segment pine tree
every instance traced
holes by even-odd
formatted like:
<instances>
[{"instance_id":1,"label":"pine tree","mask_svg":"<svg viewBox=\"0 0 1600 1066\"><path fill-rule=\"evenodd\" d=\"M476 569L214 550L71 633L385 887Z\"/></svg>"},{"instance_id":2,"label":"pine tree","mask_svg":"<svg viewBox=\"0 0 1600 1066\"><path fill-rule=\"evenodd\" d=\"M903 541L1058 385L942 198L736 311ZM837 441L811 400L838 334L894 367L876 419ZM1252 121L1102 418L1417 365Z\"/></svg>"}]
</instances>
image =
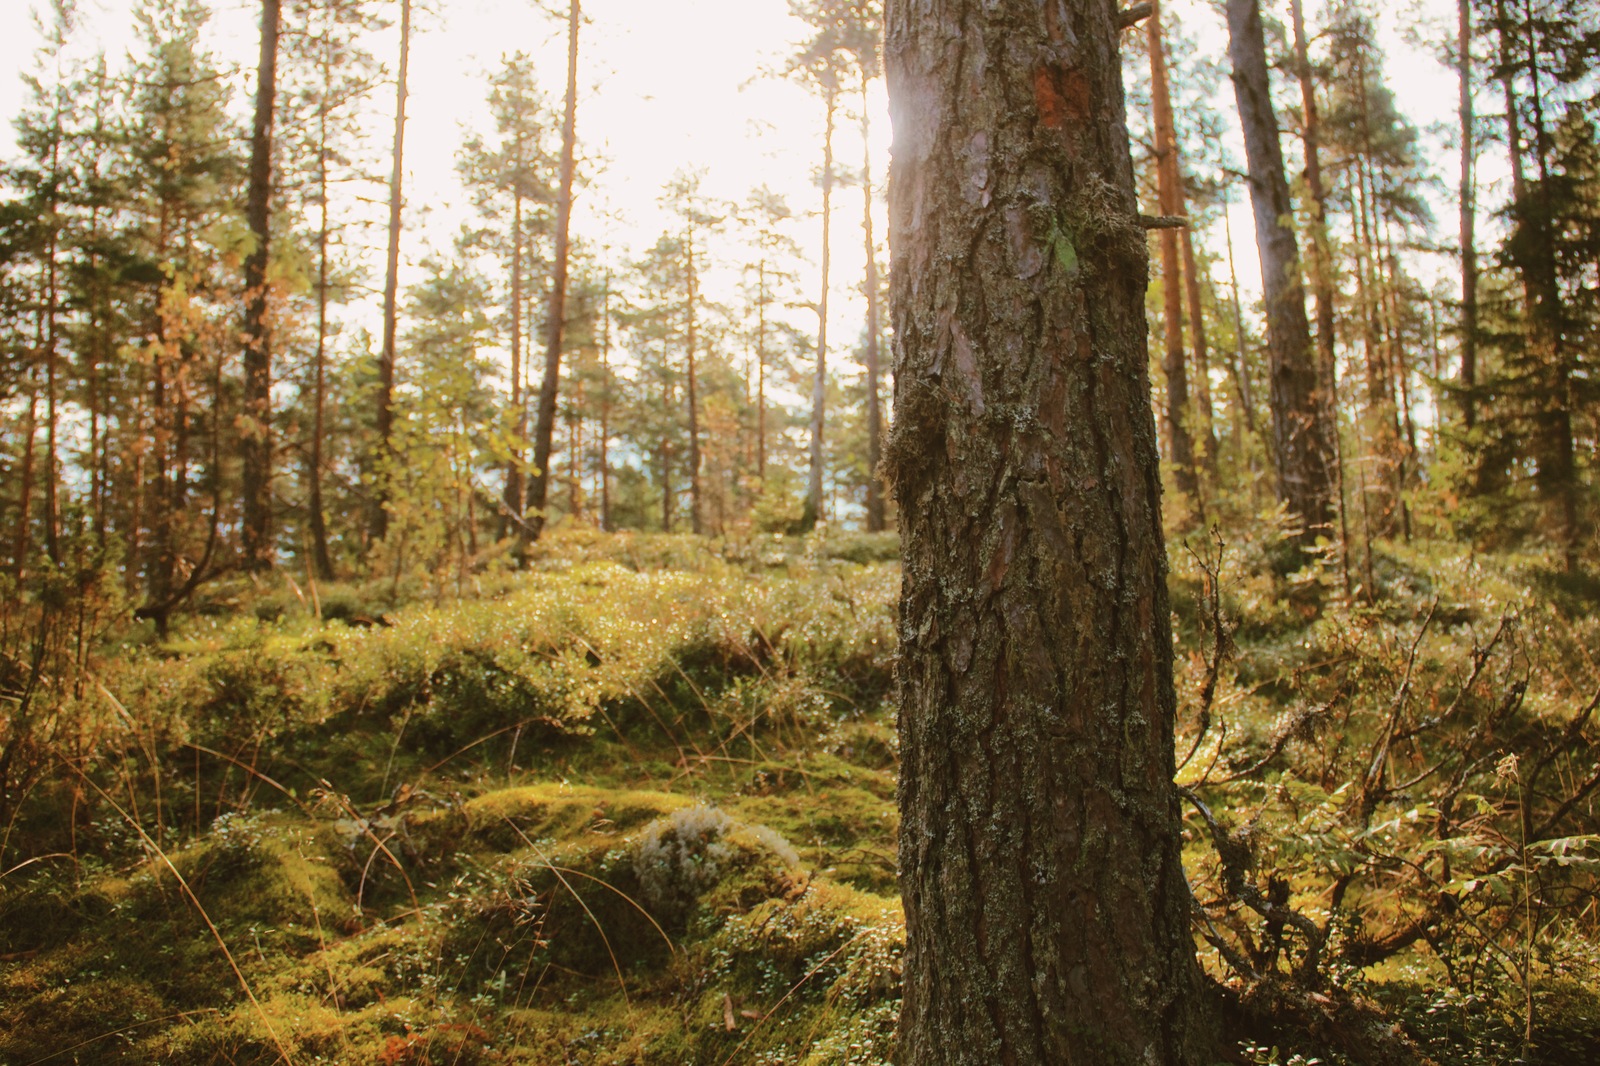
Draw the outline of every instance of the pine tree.
<instances>
[{"instance_id":1,"label":"pine tree","mask_svg":"<svg viewBox=\"0 0 1600 1066\"><path fill-rule=\"evenodd\" d=\"M1532 485L1545 510L1545 527L1569 571L1578 569L1584 473L1578 459L1579 412L1594 372L1584 312L1593 283L1592 259L1585 260L1593 240L1593 185L1585 176L1592 164L1584 145L1600 112L1600 79L1595 73L1600 52L1600 17L1591 6L1566 0L1494 0L1484 26L1494 37L1496 61L1493 77L1500 82L1505 102L1505 141L1512 172L1509 233L1499 252L1500 264L1511 272L1521 293L1519 305L1501 310L1502 324L1494 343L1498 365L1480 384L1488 425L1479 444L1480 488L1514 484L1515 457L1525 455L1533 460Z\"/></svg>"},{"instance_id":2,"label":"pine tree","mask_svg":"<svg viewBox=\"0 0 1600 1066\"><path fill-rule=\"evenodd\" d=\"M393 465L392 431L393 427L398 297L399 250L402 233L404 140L409 79L412 0L400 0L398 58L389 193L389 209L381 348L379 355L374 410L376 441L369 461L371 488L368 523L371 540L384 540L388 522L386 481Z\"/></svg>"},{"instance_id":3,"label":"pine tree","mask_svg":"<svg viewBox=\"0 0 1600 1066\"><path fill-rule=\"evenodd\" d=\"M271 393L273 352L269 316L270 288L267 271L271 255L271 210L273 199L273 133L276 116L277 70L282 0L261 0L260 54L257 78L246 215L253 242L245 263L244 370L242 426L242 560L247 571L265 571L273 565L272 520L273 418Z\"/></svg>"},{"instance_id":4,"label":"pine tree","mask_svg":"<svg viewBox=\"0 0 1600 1066\"><path fill-rule=\"evenodd\" d=\"M335 576L325 488L337 454L329 418L331 346L339 330L338 309L349 301L361 275L347 235L354 223L346 187L372 182L360 122L362 110L380 81L376 60L363 44L365 36L384 27L370 0L299 0L291 5L289 27L283 38L280 154L284 157L286 206L306 230L299 238L308 246L312 327L308 369L299 388L298 414L310 426L299 446L303 459L304 519L313 571L323 581ZM360 530L346 529L355 540Z\"/></svg>"},{"instance_id":5,"label":"pine tree","mask_svg":"<svg viewBox=\"0 0 1600 1066\"><path fill-rule=\"evenodd\" d=\"M897 126L890 218L896 393L889 461L903 527L904 575L900 604L901 872L907 935L899 1056L909 1066L1006 1063L1209 1064L1174 791L1172 651L1143 305L1148 274L1125 123L1116 7L1099 3L1036 4L1027 0L901 0L887 5L886 61Z\"/></svg>"},{"instance_id":6,"label":"pine tree","mask_svg":"<svg viewBox=\"0 0 1600 1066\"><path fill-rule=\"evenodd\" d=\"M1289 221L1293 217L1276 120L1272 104L1258 0L1228 0L1227 12L1234 85L1244 133L1268 321L1273 451L1280 496L1302 526L1298 542L1305 547L1332 527L1336 489L1334 434L1328 407L1321 398L1301 280L1297 240Z\"/></svg>"},{"instance_id":7,"label":"pine tree","mask_svg":"<svg viewBox=\"0 0 1600 1066\"><path fill-rule=\"evenodd\" d=\"M539 395L534 441L534 467L528 504L532 514L528 529L536 540L545 520L546 499L562 350L562 338L566 323L565 303L567 295L570 230L575 174L577 83L579 32L582 18L579 0L569 0L566 92L563 115L561 160L556 205L554 247L546 322L545 360ZM691 411L693 406L691 374ZM698 510L695 527L698 533Z\"/></svg>"},{"instance_id":8,"label":"pine tree","mask_svg":"<svg viewBox=\"0 0 1600 1066\"><path fill-rule=\"evenodd\" d=\"M136 89L124 157L127 190L124 281L136 285L135 332L127 347L134 398L120 425L127 512L121 523L131 555L141 560L146 600L137 613L164 629L170 614L212 573L226 519L223 456L237 414L230 402L226 370L232 347L236 281L227 264L243 251L238 193L245 164L233 152L234 136L226 118L226 85L198 40L208 13L199 3L150 4L137 13L150 52L133 70ZM210 497L202 513L192 504L198 490Z\"/></svg>"},{"instance_id":9,"label":"pine tree","mask_svg":"<svg viewBox=\"0 0 1600 1066\"><path fill-rule=\"evenodd\" d=\"M490 250L502 260L507 279L506 334L509 357L509 416L507 420L507 459L504 470L501 533L526 541L532 533L523 530L530 501L526 489L529 439L526 341L536 302L530 294L539 290L548 261L542 248L550 238L556 162L549 144L554 121L549 101L538 87L531 58L520 52L507 57L501 70L492 78L489 101L497 141L490 145L474 135L464 143L458 166L485 224L474 236L475 246Z\"/></svg>"}]
</instances>

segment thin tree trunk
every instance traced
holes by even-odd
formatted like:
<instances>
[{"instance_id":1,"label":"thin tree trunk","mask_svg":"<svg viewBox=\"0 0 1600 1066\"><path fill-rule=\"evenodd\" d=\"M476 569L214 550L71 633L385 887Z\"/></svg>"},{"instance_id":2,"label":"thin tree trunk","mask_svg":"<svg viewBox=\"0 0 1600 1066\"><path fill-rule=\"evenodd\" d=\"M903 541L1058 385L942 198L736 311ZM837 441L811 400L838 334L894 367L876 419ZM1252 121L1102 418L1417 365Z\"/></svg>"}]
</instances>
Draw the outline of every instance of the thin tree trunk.
<instances>
[{"instance_id":1,"label":"thin tree trunk","mask_svg":"<svg viewBox=\"0 0 1600 1066\"><path fill-rule=\"evenodd\" d=\"M1376 533L1388 538L1405 525L1403 497L1404 469L1398 407L1395 402L1393 338L1384 321L1387 317L1378 202L1378 182L1370 133L1368 82L1363 54L1358 53L1356 67L1360 153L1356 161L1357 190L1359 194L1358 261L1361 275L1359 289L1364 309L1369 439L1375 459L1378 502Z\"/></svg>"},{"instance_id":2,"label":"thin tree trunk","mask_svg":"<svg viewBox=\"0 0 1600 1066\"><path fill-rule=\"evenodd\" d=\"M575 146L578 48L581 19L580 0L569 0L567 74L555 236L555 244L547 322L545 361L536 417L533 468L529 481L528 534L536 540L544 528L549 480L548 471L556 413L562 342L564 334L572 194L575 171Z\"/></svg>"},{"instance_id":3,"label":"thin tree trunk","mask_svg":"<svg viewBox=\"0 0 1600 1066\"><path fill-rule=\"evenodd\" d=\"M1252 383L1245 342L1245 334L1231 231L1231 222L1225 212L1225 235L1228 258L1231 301L1234 321L1235 343L1234 362L1229 368L1234 379L1245 426L1252 435L1258 433Z\"/></svg>"},{"instance_id":4,"label":"thin tree trunk","mask_svg":"<svg viewBox=\"0 0 1600 1066\"><path fill-rule=\"evenodd\" d=\"M44 469L43 470L45 547L48 559L55 564L61 563L60 540L60 502L59 497L60 471L58 438L60 415L58 402L60 393L59 314L58 238L53 229L47 251L47 265L44 352L46 413Z\"/></svg>"},{"instance_id":5,"label":"thin tree trunk","mask_svg":"<svg viewBox=\"0 0 1600 1066\"><path fill-rule=\"evenodd\" d=\"M1190 410L1183 326L1183 293L1178 231L1170 228L1159 231L1163 304L1164 342L1163 367L1166 379L1166 404L1163 414L1163 427L1169 446L1176 488L1199 511L1199 483L1190 428ZM1181 178L1160 18L1160 5L1157 1L1145 22L1151 77L1159 214L1176 217L1182 214Z\"/></svg>"},{"instance_id":6,"label":"thin tree trunk","mask_svg":"<svg viewBox=\"0 0 1600 1066\"><path fill-rule=\"evenodd\" d=\"M328 166L330 157L328 122L332 91L332 42L327 39L321 55L322 95L318 109L318 201L319 205L316 345L313 370L313 423L307 466L308 491L307 518L312 540L312 565L319 580L329 581L335 578L330 552L322 491L323 457L325 430L327 338L329 331L329 279L331 226L330 222Z\"/></svg>"},{"instance_id":7,"label":"thin tree trunk","mask_svg":"<svg viewBox=\"0 0 1600 1066\"><path fill-rule=\"evenodd\" d=\"M831 200L833 180L833 141L837 103L837 87L829 85L826 92L825 109L824 163L821 177L822 191L822 242L820 292L817 310L819 321L815 370L811 399L810 436L808 463L808 485L801 520L801 529L812 530L823 517L824 437L825 424L827 337L831 257Z\"/></svg>"},{"instance_id":8,"label":"thin tree trunk","mask_svg":"<svg viewBox=\"0 0 1600 1066\"><path fill-rule=\"evenodd\" d=\"M247 570L261 572L273 566L271 491L273 448L271 389L272 344L268 314L269 294L270 218L272 194L272 140L275 117L276 75L281 0L262 0L260 51L247 202L247 221L255 243L245 263L246 296L242 438L242 562Z\"/></svg>"},{"instance_id":9,"label":"thin tree trunk","mask_svg":"<svg viewBox=\"0 0 1600 1066\"><path fill-rule=\"evenodd\" d=\"M881 460L881 420L879 372L880 344L879 277L876 256L873 216L874 191L871 163L869 84L867 69L864 65L861 72L861 132L863 143L863 223L865 250L866 335L864 348L866 404L867 456L866 528L873 533L886 528L885 500L878 470Z\"/></svg>"},{"instance_id":10,"label":"thin tree trunk","mask_svg":"<svg viewBox=\"0 0 1600 1066\"><path fill-rule=\"evenodd\" d=\"M611 512L609 447L611 402L612 398L612 381L610 363L610 289L611 279L609 269L605 277L602 306L602 329L600 350L602 395L600 405L599 470L601 505L600 522L601 530L609 532L613 527Z\"/></svg>"},{"instance_id":11,"label":"thin tree trunk","mask_svg":"<svg viewBox=\"0 0 1600 1066\"><path fill-rule=\"evenodd\" d=\"M1334 269L1327 218L1327 191L1321 171L1320 117L1308 48L1301 0L1290 0L1296 71L1301 95L1303 118L1302 136L1311 221L1310 273L1315 301L1317 362L1336 479L1341 572L1347 600L1352 588L1349 564L1349 539L1342 443L1339 428L1339 379L1336 349Z\"/></svg>"},{"instance_id":12,"label":"thin tree trunk","mask_svg":"<svg viewBox=\"0 0 1600 1066\"><path fill-rule=\"evenodd\" d=\"M523 332L522 328L524 272L523 263L524 223L522 186L517 181L513 191L512 250L510 306L510 401L513 414L513 439L511 443L511 456L506 465L503 495L506 517L502 523L503 535L519 537L525 509L524 494L525 441L527 434L527 406L524 398L523 379ZM519 140L517 151L520 160L523 147Z\"/></svg>"},{"instance_id":13,"label":"thin tree trunk","mask_svg":"<svg viewBox=\"0 0 1600 1066\"><path fill-rule=\"evenodd\" d=\"M698 343L696 308L698 300L694 228L691 221L685 242L686 264L686 386L688 433L688 460L690 489L691 531L698 536L702 531L701 457L696 352Z\"/></svg>"},{"instance_id":14,"label":"thin tree trunk","mask_svg":"<svg viewBox=\"0 0 1600 1066\"><path fill-rule=\"evenodd\" d=\"M401 18L389 207L388 234L384 296L382 346L379 359L375 422L377 440L369 528L371 539L380 542L387 535L388 521L389 479L394 476L393 421L393 397L395 384L399 251L402 228L404 142L409 64L411 0L401 0Z\"/></svg>"},{"instance_id":15,"label":"thin tree trunk","mask_svg":"<svg viewBox=\"0 0 1600 1066\"><path fill-rule=\"evenodd\" d=\"M36 374L30 372L28 395L21 446L21 459L17 485L18 499L17 516L13 531L12 576L19 582L26 576L31 544L32 500L35 489L35 463L38 393Z\"/></svg>"},{"instance_id":16,"label":"thin tree trunk","mask_svg":"<svg viewBox=\"0 0 1600 1066\"><path fill-rule=\"evenodd\" d=\"M1477 252L1475 244L1476 195L1475 172L1476 149L1474 103L1472 87L1472 29L1470 0L1458 0L1458 65L1461 154L1459 188L1459 223L1461 266L1461 313L1460 328L1461 362L1459 375L1462 424L1469 433L1476 423L1475 391L1477 386Z\"/></svg>"},{"instance_id":17,"label":"thin tree trunk","mask_svg":"<svg viewBox=\"0 0 1600 1066\"><path fill-rule=\"evenodd\" d=\"M1548 153L1549 138L1544 111L1544 95L1538 62L1538 30L1530 0L1522 0L1524 25L1521 37L1530 80L1531 140L1538 170L1537 207L1520 199L1514 211L1518 228L1533 228L1532 259L1522 271L1530 289L1532 313L1530 344L1548 391L1536 422L1537 486L1553 520L1555 536L1569 573L1577 571L1580 534L1577 509L1578 492L1572 420L1572 372L1562 325L1565 317L1556 253ZM1508 104L1512 95L1508 76Z\"/></svg>"},{"instance_id":18,"label":"thin tree trunk","mask_svg":"<svg viewBox=\"0 0 1600 1066\"><path fill-rule=\"evenodd\" d=\"M1298 543L1308 548L1319 534L1331 531L1335 490L1334 449L1327 411L1320 398L1319 380L1306 313L1296 237L1290 223L1292 211L1270 93L1263 32L1257 0L1226 0L1235 91L1247 148L1249 179L1268 321L1273 447L1280 496L1303 526Z\"/></svg>"},{"instance_id":19,"label":"thin tree trunk","mask_svg":"<svg viewBox=\"0 0 1600 1066\"><path fill-rule=\"evenodd\" d=\"M764 492L766 473L766 430L767 418L765 381L766 377L766 271L767 263L764 254L758 265L758 322L757 345L758 373L757 396L757 467L760 490Z\"/></svg>"},{"instance_id":20,"label":"thin tree trunk","mask_svg":"<svg viewBox=\"0 0 1600 1066\"><path fill-rule=\"evenodd\" d=\"M1193 229L1191 224L1181 231L1181 243L1195 386L1195 402L1199 417L1199 432L1204 448L1203 462L1214 480L1216 475L1218 443L1215 430L1215 418L1210 376L1209 350L1204 318L1201 277L1194 248ZM1187 214L1180 199L1180 214Z\"/></svg>"},{"instance_id":21,"label":"thin tree trunk","mask_svg":"<svg viewBox=\"0 0 1600 1066\"><path fill-rule=\"evenodd\" d=\"M1071 1063L1182 1066L1212 1062L1180 854L1178 797L1174 788L1172 650L1161 530L1159 465L1150 400L1144 307L1147 270L1127 138L1113 4L1024 0L891 0L886 9L889 86L897 123L891 210L895 416L887 455L905 539L900 607L901 873L907 936L899 1060L911 1066Z\"/></svg>"}]
</instances>

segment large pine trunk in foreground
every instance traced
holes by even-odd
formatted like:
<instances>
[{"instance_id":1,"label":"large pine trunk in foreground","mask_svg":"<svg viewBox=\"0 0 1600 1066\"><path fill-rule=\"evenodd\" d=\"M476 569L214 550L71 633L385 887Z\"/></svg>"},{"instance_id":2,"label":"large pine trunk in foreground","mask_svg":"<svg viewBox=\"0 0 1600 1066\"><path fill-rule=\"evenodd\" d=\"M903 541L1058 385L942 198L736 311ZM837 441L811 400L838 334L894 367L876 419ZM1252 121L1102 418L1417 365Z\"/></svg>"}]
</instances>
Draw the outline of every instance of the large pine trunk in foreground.
<instances>
[{"instance_id":1,"label":"large pine trunk in foreground","mask_svg":"<svg viewBox=\"0 0 1600 1066\"><path fill-rule=\"evenodd\" d=\"M1039 4L1023 0L900 0L887 5L887 56L895 140L890 194L896 411L888 461L902 517L905 574L901 603L901 879L908 926L901 1050L906 1065L1032 1063L1161 1066L1208 1062L1174 788L1172 650L1160 515L1160 477L1146 363L1146 250L1135 198L1120 77L1115 7L1105 0Z\"/></svg>"}]
</instances>

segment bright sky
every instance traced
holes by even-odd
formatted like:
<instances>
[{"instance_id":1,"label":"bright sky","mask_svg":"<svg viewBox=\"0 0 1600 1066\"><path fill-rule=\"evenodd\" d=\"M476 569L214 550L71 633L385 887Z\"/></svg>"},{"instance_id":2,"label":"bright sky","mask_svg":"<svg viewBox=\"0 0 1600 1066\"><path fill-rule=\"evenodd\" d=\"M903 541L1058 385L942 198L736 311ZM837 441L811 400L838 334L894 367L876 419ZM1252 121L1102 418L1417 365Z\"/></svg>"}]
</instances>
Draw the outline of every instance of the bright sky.
<instances>
[{"instance_id":1,"label":"bright sky","mask_svg":"<svg viewBox=\"0 0 1600 1066\"><path fill-rule=\"evenodd\" d=\"M750 189L764 182L787 196L796 213L816 211L820 199L813 177L820 163L821 106L795 85L761 76L804 31L781 0L586 0L581 55L579 122L580 150L606 162L575 211L574 230L637 256L667 225L656 200L662 187L679 169L706 167L705 190L712 197L742 201ZM445 250L467 207L453 168L465 127L487 127L486 78L505 54L522 49L535 56L542 85L558 100L564 84L564 29L529 0L433 0L434 13L417 15L411 63L412 92L407 130L408 280L417 279L415 264L428 250ZM1419 126L1452 121L1456 93L1453 75L1432 58L1405 45L1386 3L1379 23L1397 96ZM844 188L835 195L833 347L855 343L862 316L856 287L863 268L859 191ZM253 90L259 8L248 0L219 0L209 37L219 63L237 70L235 108L246 117ZM130 48L130 0L80 0L81 52L104 46L115 57ZM1205 0L1168 0L1168 7L1208 51L1226 57L1220 13ZM29 19L14 19L0 42L0 70L30 70L39 39ZM1231 215L1241 284L1259 289L1249 205L1241 190ZM875 107L875 178L881 183L887 165L888 111L880 95ZM0 76L0 116L16 115L26 96L20 78ZM840 129L836 151L843 166L858 167L862 151L852 122ZM819 225L807 220L796 232L813 263L806 288L814 297ZM385 146L393 91L374 96L379 149ZM1232 89L1224 78L1216 105L1227 120L1232 118ZM374 46L392 65L394 30ZM9 6L40 10L46 0L2 0ZM0 153L11 153L10 124L0 131ZM1440 227L1452 230L1453 209L1441 209ZM1307 21L1318 21L1319 0L1310 0ZM815 319L802 312L795 324L814 329ZM732 292L734 267L723 275L724 292ZM886 215L880 204L877 235L883 241ZM608 206L622 221L604 222L601 209ZM1126 46L1143 50L1138 34L1129 34ZM1234 133L1234 161L1244 157ZM1453 162L1440 165L1448 180Z\"/></svg>"}]
</instances>

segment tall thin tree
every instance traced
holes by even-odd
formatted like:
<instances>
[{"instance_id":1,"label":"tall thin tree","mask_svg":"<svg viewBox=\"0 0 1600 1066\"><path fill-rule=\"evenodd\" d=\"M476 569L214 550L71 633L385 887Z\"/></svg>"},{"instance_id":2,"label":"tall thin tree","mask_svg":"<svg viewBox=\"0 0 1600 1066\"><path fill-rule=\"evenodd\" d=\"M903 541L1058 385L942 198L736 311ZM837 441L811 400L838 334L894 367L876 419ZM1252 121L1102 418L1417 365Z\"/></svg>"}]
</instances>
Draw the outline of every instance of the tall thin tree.
<instances>
[{"instance_id":1,"label":"tall thin tree","mask_svg":"<svg viewBox=\"0 0 1600 1066\"><path fill-rule=\"evenodd\" d=\"M388 527L388 478L392 476L398 285L400 245L402 230L404 145L408 91L412 0L400 0L401 11L390 185L381 349L379 354L374 419L376 440L372 456L372 478L368 530L372 540L384 540Z\"/></svg>"},{"instance_id":2,"label":"tall thin tree","mask_svg":"<svg viewBox=\"0 0 1600 1066\"><path fill-rule=\"evenodd\" d=\"M527 533L536 540L545 525L550 463L566 311L570 228L575 169L578 45L582 14L580 0L570 0L568 19L567 78L562 131L562 149L557 199L554 259L552 267L546 325L545 359L536 415L533 466L529 483Z\"/></svg>"},{"instance_id":3,"label":"tall thin tree","mask_svg":"<svg viewBox=\"0 0 1600 1066\"><path fill-rule=\"evenodd\" d=\"M258 76L251 144L247 209L247 222L253 238L252 249L244 264L246 296L242 438L242 555L245 568L256 572L271 568L273 560L272 523L273 414L271 392L272 370L272 341L269 317L270 291L269 279L271 212L273 194L272 145L276 105L278 48L281 13L281 0L262 0Z\"/></svg>"},{"instance_id":4,"label":"tall thin tree","mask_svg":"<svg viewBox=\"0 0 1600 1066\"><path fill-rule=\"evenodd\" d=\"M1319 379L1306 312L1297 241L1291 222L1293 215L1271 96L1259 0L1227 0L1226 6L1234 86L1245 139L1249 179L1268 322L1269 398L1273 423L1273 453L1280 495L1302 527L1297 543L1306 546L1331 528L1336 485L1333 434L1329 411L1320 398Z\"/></svg>"}]
</instances>

